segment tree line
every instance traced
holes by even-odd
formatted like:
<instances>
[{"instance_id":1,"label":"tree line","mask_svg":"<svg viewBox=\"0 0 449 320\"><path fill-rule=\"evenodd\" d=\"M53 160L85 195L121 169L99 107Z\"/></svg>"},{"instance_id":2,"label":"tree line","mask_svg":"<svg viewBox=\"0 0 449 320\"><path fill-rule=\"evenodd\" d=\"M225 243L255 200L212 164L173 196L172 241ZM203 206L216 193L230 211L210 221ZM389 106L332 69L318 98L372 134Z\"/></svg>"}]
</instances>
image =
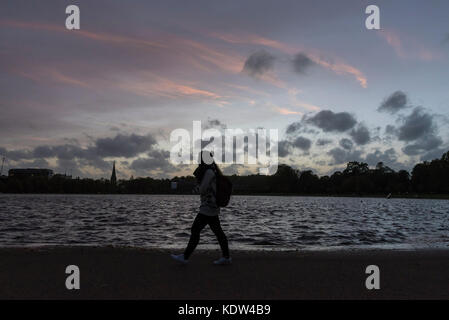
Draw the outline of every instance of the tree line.
<instances>
[{"instance_id":1,"label":"tree line","mask_svg":"<svg viewBox=\"0 0 449 320\"><path fill-rule=\"evenodd\" d=\"M234 175L229 177L233 183L235 194L293 194L316 195L386 195L390 193L394 195L449 195L449 150L439 159L418 163L410 173L405 170L396 171L380 162L372 170L367 163L354 161L348 163L343 171L336 171L331 176L326 175L319 177L310 170L300 171L284 164L280 165L275 175L267 176L258 174L245 176ZM111 184L109 180L84 178L69 179L61 175L55 175L50 178L43 177L9 178L0 180L0 192L5 193L72 193L103 194L110 193L133 194L191 194L196 184L195 178L191 176L176 177L172 179L155 179L150 177L125 180L119 180L116 186ZM175 180L176 188L172 187Z\"/></svg>"}]
</instances>

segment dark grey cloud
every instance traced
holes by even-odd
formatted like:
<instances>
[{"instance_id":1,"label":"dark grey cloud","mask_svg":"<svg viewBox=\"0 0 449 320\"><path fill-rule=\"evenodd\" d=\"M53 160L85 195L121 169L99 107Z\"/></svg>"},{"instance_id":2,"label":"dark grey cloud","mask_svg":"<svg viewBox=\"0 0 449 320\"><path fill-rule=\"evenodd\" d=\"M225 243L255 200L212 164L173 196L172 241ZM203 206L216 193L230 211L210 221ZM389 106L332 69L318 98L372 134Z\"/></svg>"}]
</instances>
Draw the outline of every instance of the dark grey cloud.
<instances>
[{"instance_id":1,"label":"dark grey cloud","mask_svg":"<svg viewBox=\"0 0 449 320\"><path fill-rule=\"evenodd\" d=\"M209 119L208 121L208 125L213 126L211 127L220 126L221 124L221 122L217 119Z\"/></svg>"},{"instance_id":2,"label":"dark grey cloud","mask_svg":"<svg viewBox=\"0 0 449 320\"><path fill-rule=\"evenodd\" d=\"M148 171L156 170L160 170L166 172L175 171L176 168L169 162L170 152L163 150L155 149L147 153L148 157L146 158L139 158L133 161L129 167L133 170L138 174L144 175L148 175Z\"/></svg>"},{"instance_id":3,"label":"dark grey cloud","mask_svg":"<svg viewBox=\"0 0 449 320\"><path fill-rule=\"evenodd\" d=\"M385 128L385 134L388 135L397 135L397 130L395 126L391 125L387 125Z\"/></svg>"},{"instance_id":4,"label":"dark grey cloud","mask_svg":"<svg viewBox=\"0 0 449 320\"><path fill-rule=\"evenodd\" d=\"M347 150L351 150L353 146L353 142L350 139L344 138L339 141L339 144L343 149Z\"/></svg>"},{"instance_id":5,"label":"dark grey cloud","mask_svg":"<svg viewBox=\"0 0 449 320\"><path fill-rule=\"evenodd\" d=\"M289 124L286 129L286 134L293 134L299 132L302 127L302 124L299 122L294 122L290 124Z\"/></svg>"},{"instance_id":6,"label":"dark grey cloud","mask_svg":"<svg viewBox=\"0 0 449 320\"><path fill-rule=\"evenodd\" d=\"M440 159L444 153L448 151L448 149L439 148L428 152L422 155L420 158L421 161L430 161L436 159Z\"/></svg>"},{"instance_id":7,"label":"dark grey cloud","mask_svg":"<svg viewBox=\"0 0 449 320\"><path fill-rule=\"evenodd\" d=\"M98 155L104 157L112 156L119 157L132 157L149 150L152 146L156 144L156 140L150 135L143 136L134 134L128 135L119 134L112 138L102 138L97 140L95 144L96 146L96 150Z\"/></svg>"},{"instance_id":8,"label":"dark grey cloud","mask_svg":"<svg viewBox=\"0 0 449 320\"><path fill-rule=\"evenodd\" d=\"M441 138L432 134L427 134L429 135L425 135L417 140L412 144L406 146L402 149L405 154L410 155L417 155L437 148L441 146L443 142Z\"/></svg>"},{"instance_id":9,"label":"dark grey cloud","mask_svg":"<svg viewBox=\"0 0 449 320\"><path fill-rule=\"evenodd\" d=\"M296 54L292 62L293 62L293 67L295 72L302 74L304 74L307 69L315 65L315 62L309 58L306 54L302 53L297 53L299 54Z\"/></svg>"},{"instance_id":10,"label":"dark grey cloud","mask_svg":"<svg viewBox=\"0 0 449 320\"><path fill-rule=\"evenodd\" d=\"M29 167L38 168L48 168L50 165L48 161L44 159L35 159L26 165Z\"/></svg>"},{"instance_id":11,"label":"dark grey cloud","mask_svg":"<svg viewBox=\"0 0 449 320\"><path fill-rule=\"evenodd\" d=\"M0 147L0 157L5 157L5 159L14 161L27 160L32 159L33 157L33 153L29 150L24 149L22 150L8 150L4 147Z\"/></svg>"},{"instance_id":12,"label":"dark grey cloud","mask_svg":"<svg viewBox=\"0 0 449 320\"><path fill-rule=\"evenodd\" d=\"M333 142L333 141L329 139L325 139L321 138L322 139L318 139L316 142L316 145L320 146L324 146L329 144Z\"/></svg>"},{"instance_id":13,"label":"dark grey cloud","mask_svg":"<svg viewBox=\"0 0 449 320\"><path fill-rule=\"evenodd\" d=\"M299 136L292 140L283 140L278 143L278 155L281 157L285 157L289 155L294 149L299 149L303 151L308 151L312 145L312 141L309 139L305 137Z\"/></svg>"},{"instance_id":14,"label":"dark grey cloud","mask_svg":"<svg viewBox=\"0 0 449 320\"><path fill-rule=\"evenodd\" d=\"M96 158L109 157L123 157L127 158L132 157L149 150L156 144L156 140L150 135L143 135L131 134L129 135L119 134L114 137L102 138L94 140L94 145L86 148L83 148L77 145L69 144L50 146L46 145L38 146L31 152L23 151L15 151L15 153L21 155L21 159L28 158L47 158L56 157L60 159L74 159L72 158L88 159L92 160ZM12 151L8 152L8 158L14 152Z\"/></svg>"},{"instance_id":15,"label":"dark grey cloud","mask_svg":"<svg viewBox=\"0 0 449 320\"><path fill-rule=\"evenodd\" d=\"M294 140L291 142L291 146L305 151L309 150L311 146L311 140L307 138L301 136L299 137L298 137Z\"/></svg>"},{"instance_id":16,"label":"dark grey cloud","mask_svg":"<svg viewBox=\"0 0 449 320\"><path fill-rule=\"evenodd\" d=\"M408 156L423 155L421 159L428 159L435 155L434 151L439 149L443 142L443 141L438 135L438 129L435 118L437 115L426 113L422 107L415 107L411 113L404 117L400 117L399 119L402 123L397 127L388 124L385 129L386 136L396 136L398 140L410 143L401 149Z\"/></svg>"},{"instance_id":17,"label":"dark grey cloud","mask_svg":"<svg viewBox=\"0 0 449 320\"><path fill-rule=\"evenodd\" d=\"M100 169L104 171L106 170L109 174L111 172L108 172L112 169L112 165L113 161L107 161L100 157L95 157L91 159L77 159L80 164L80 167L91 166L95 168ZM57 159L60 160L62 159Z\"/></svg>"},{"instance_id":18,"label":"dark grey cloud","mask_svg":"<svg viewBox=\"0 0 449 320\"><path fill-rule=\"evenodd\" d=\"M355 150L349 151L338 147L332 149L328 151L328 155L330 155L333 161L330 162L329 165L334 165L346 163L352 161L360 161L362 160L361 156L361 152L359 150Z\"/></svg>"},{"instance_id":19,"label":"dark grey cloud","mask_svg":"<svg viewBox=\"0 0 449 320\"><path fill-rule=\"evenodd\" d=\"M359 124L356 128L352 129L350 133L349 133L353 140L356 144L361 145L367 144L371 140L370 133L368 129L365 125L361 124Z\"/></svg>"},{"instance_id":20,"label":"dark grey cloud","mask_svg":"<svg viewBox=\"0 0 449 320\"><path fill-rule=\"evenodd\" d=\"M412 113L403 119L403 123L398 129L398 139L402 141L412 141L416 140L425 135L430 134L434 132L436 128L434 122L433 116L423 111L422 107L415 107Z\"/></svg>"},{"instance_id":21,"label":"dark grey cloud","mask_svg":"<svg viewBox=\"0 0 449 320\"><path fill-rule=\"evenodd\" d=\"M25 149L13 150L9 150L0 147L0 153L6 157L8 161L12 162L9 166L21 167L26 166L49 167L60 173L68 173L68 169L72 171L74 175L81 176L86 173L83 168L90 167L96 168L105 173L111 169L112 161L106 161L104 158L113 156L118 157L133 157L143 152L149 152L150 156L154 163L161 158L161 154L153 153L153 148L156 143L155 139L150 135L140 135L134 134L126 135L118 134L117 136L110 138L93 139L91 146L83 147L73 144L52 145L54 146L44 145L38 146L31 150ZM50 166L47 158L56 158L56 166ZM170 153L167 151L164 156ZM170 167L166 166L167 170Z\"/></svg>"},{"instance_id":22,"label":"dark grey cloud","mask_svg":"<svg viewBox=\"0 0 449 320\"><path fill-rule=\"evenodd\" d=\"M290 142L288 141L283 140L278 143L278 156L280 157L284 157L288 156L290 152L289 147L290 149Z\"/></svg>"},{"instance_id":23,"label":"dark grey cloud","mask_svg":"<svg viewBox=\"0 0 449 320\"><path fill-rule=\"evenodd\" d=\"M275 57L269 53L263 50L254 53L249 56L245 62L243 69L245 72L252 76L259 76L273 68Z\"/></svg>"},{"instance_id":24,"label":"dark grey cloud","mask_svg":"<svg viewBox=\"0 0 449 320\"><path fill-rule=\"evenodd\" d=\"M7 159L15 161L19 160L28 159L32 159L33 157L33 153L28 150L12 150L10 151L6 151L4 155Z\"/></svg>"},{"instance_id":25,"label":"dark grey cloud","mask_svg":"<svg viewBox=\"0 0 449 320\"><path fill-rule=\"evenodd\" d=\"M208 119L204 127L204 129L216 128L219 129L225 129L227 128L226 124L222 123L220 120L216 119Z\"/></svg>"},{"instance_id":26,"label":"dark grey cloud","mask_svg":"<svg viewBox=\"0 0 449 320\"><path fill-rule=\"evenodd\" d=\"M49 158L56 158L58 164L54 168L56 172L65 173L72 173L77 176L81 176L86 173L81 169L90 166L102 170L103 174L109 172L113 162L104 160L104 157L116 156L119 157L132 157L139 154L143 151L147 151L147 157L134 160L128 167L138 174L147 175L148 171L155 170L163 171L163 173L173 172L177 169L169 162L170 152L165 150L154 149L155 140L150 135L140 136L132 134L127 136L123 135L119 135L113 138L103 138L96 140L95 144L86 148L74 145L44 146L38 146L33 151L19 150L14 153L26 155L15 165L44 165L48 167L48 162L44 159ZM12 151L8 151L4 148L0 148L1 152L5 152L7 156L12 154ZM128 143L128 148L124 145L122 149L116 146L120 143ZM30 158L30 154L34 158L33 162L24 162L24 160Z\"/></svg>"},{"instance_id":27,"label":"dark grey cloud","mask_svg":"<svg viewBox=\"0 0 449 320\"><path fill-rule=\"evenodd\" d=\"M96 157L94 150L90 149L84 149L76 145L65 144L65 145L50 146L44 145L36 147L33 151L33 156L36 158L49 158L56 157L60 159L86 158L91 159Z\"/></svg>"},{"instance_id":28,"label":"dark grey cloud","mask_svg":"<svg viewBox=\"0 0 449 320\"><path fill-rule=\"evenodd\" d=\"M345 112L341 112L335 113L329 110L324 110L319 112L315 115L305 120L306 122L314 125L326 132L343 132L348 130L354 127L357 122L355 118L349 113Z\"/></svg>"},{"instance_id":29,"label":"dark grey cloud","mask_svg":"<svg viewBox=\"0 0 449 320\"><path fill-rule=\"evenodd\" d=\"M58 165L55 170L66 170L69 166L73 170L74 167L80 167L91 166L98 169L107 170L111 168L111 161L105 161L101 155L99 155L96 148L92 146L87 148L82 148L76 145L64 144L66 145L48 146L38 146L32 151L34 159L56 158ZM77 175L81 174L81 171L76 171ZM60 165L64 162L64 166Z\"/></svg>"},{"instance_id":30,"label":"dark grey cloud","mask_svg":"<svg viewBox=\"0 0 449 320\"><path fill-rule=\"evenodd\" d=\"M408 99L405 93L401 91L396 91L386 98L384 100L378 108L378 111L383 112L387 112L391 114L393 114L407 107Z\"/></svg>"},{"instance_id":31,"label":"dark grey cloud","mask_svg":"<svg viewBox=\"0 0 449 320\"><path fill-rule=\"evenodd\" d=\"M392 148L390 148L384 151L381 151L377 149L373 152L367 154L365 158L365 162L369 165L374 167L377 163L382 162L386 165L392 168L396 168L399 165L397 161L397 155L396 151Z\"/></svg>"}]
</instances>

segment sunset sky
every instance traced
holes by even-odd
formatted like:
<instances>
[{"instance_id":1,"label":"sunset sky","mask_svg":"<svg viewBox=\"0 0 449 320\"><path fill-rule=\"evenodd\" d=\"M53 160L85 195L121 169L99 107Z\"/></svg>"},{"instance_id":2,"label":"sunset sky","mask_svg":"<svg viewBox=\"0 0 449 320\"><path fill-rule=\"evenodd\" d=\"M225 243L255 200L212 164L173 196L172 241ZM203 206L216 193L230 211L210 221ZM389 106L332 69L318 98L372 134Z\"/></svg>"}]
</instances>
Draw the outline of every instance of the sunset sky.
<instances>
[{"instance_id":1,"label":"sunset sky","mask_svg":"<svg viewBox=\"0 0 449 320\"><path fill-rule=\"evenodd\" d=\"M192 121L201 120L205 128L277 128L280 134L279 161L301 170L310 169L321 175L340 170L351 160L363 161L372 166L381 160L394 169L411 169L416 162L436 158L449 149L448 129L449 83L449 1L299 1L252 0L248 1L27 1L7 0L0 3L0 154L6 157L4 172L13 167L42 167L83 177L109 177L113 160L117 162L118 179L140 176L167 177L189 173L188 168L175 166L169 162L170 132L178 127L192 130ZM67 30L65 7L71 4L79 5L81 13L81 30ZM380 30L367 30L365 9L371 3L380 7ZM252 167L231 166L224 172L245 174L254 171Z\"/></svg>"}]
</instances>

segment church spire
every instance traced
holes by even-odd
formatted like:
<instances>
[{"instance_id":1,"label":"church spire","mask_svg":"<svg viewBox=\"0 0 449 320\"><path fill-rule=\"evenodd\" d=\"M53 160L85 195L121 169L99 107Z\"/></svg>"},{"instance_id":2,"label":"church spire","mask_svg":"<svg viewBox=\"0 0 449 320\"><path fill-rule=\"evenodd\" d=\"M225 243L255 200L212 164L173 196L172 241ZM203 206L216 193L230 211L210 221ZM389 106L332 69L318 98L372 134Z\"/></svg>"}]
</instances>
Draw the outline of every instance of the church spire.
<instances>
[{"instance_id":1,"label":"church spire","mask_svg":"<svg viewBox=\"0 0 449 320\"><path fill-rule=\"evenodd\" d=\"M110 181L112 185L116 185L117 180L116 177L115 162L114 160L113 165L113 167Z\"/></svg>"}]
</instances>

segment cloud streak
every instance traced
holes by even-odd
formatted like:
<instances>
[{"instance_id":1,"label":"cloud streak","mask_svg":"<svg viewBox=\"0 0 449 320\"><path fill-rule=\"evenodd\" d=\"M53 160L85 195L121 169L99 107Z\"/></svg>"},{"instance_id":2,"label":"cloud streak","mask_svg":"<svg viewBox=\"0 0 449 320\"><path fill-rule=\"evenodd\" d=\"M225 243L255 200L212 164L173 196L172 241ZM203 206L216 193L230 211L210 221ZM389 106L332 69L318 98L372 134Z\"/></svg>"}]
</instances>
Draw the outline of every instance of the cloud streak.
<instances>
[{"instance_id":1,"label":"cloud streak","mask_svg":"<svg viewBox=\"0 0 449 320\"><path fill-rule=\"evenodd\" d=\"M152 49L157 48L166 48L164 44L154 41L150 41L136 38L110 34L106 33L101 33L89 31L82 29L71 32L62 26L49 24L38 22L33 22L9 20L2 20L0 24L7 27L21 28L42 31L63 33L69 36L81 37L92 40L111 43L120 45L133 46L143 48L148 48Z\"/></svg>"},{"instance_id":2,"label":"cloud streak","mask_svg":"<svg viewBox=\"0 0 449 320\"><path fill-rule=\"evenodd\" d=\"M224 33L213 32L208 35L229 43L238 44L255 44L278 50L289 55L297 55L299 54L306 55L308 64L314 63L332 71L339 75L350 75L356 78L356 79L364 89L367 87L367 79L363 72L352 66L342 62L338 58L334 58L335 62L328 62L320 57L324 55L315 49L306 49L301 47L289 45L279 41L264 37L255 34L243 33L238 36Z\"/></svg>"},{"instance_id":3,"label":"cloud streak","mask_svg":"<svg viewBox=\"0 0 449 320\"><path fill-rule=\"evenodd\" d=\"M398 31L386 29L382 29L377 33L388 45L392 47L397 56L402 59L416 59L426 61L430 61L437 60L441 58L441 53L432 50L426 47L415 39L407 35L399 33Z\"/></svg>"}]
</instances>

